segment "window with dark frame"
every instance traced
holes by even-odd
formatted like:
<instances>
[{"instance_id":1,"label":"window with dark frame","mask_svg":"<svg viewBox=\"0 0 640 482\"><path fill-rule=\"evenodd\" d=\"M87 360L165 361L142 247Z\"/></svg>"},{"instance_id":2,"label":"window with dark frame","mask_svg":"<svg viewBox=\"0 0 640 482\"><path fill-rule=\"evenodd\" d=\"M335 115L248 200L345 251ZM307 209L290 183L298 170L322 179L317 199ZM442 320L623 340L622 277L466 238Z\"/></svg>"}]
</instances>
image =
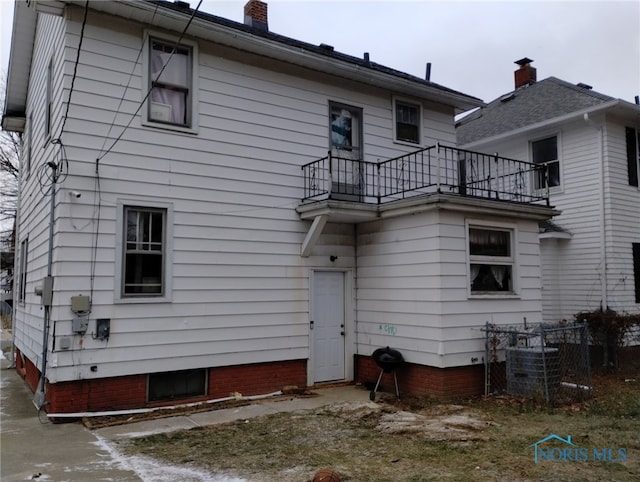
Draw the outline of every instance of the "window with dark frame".
<instances>
[{"instance_id":1,"label":"window with dark frame","mask_svg":"<svg viewBox=\"0 0 640 482\"><path fill-rule=\"evenodd\" d=\"M156 122L187 127L191 127L192 65L192 49L183 45L177 46L171 43L151 38L150 42L149 65L149 86L150 92L148 106L148 120Z\"/></svg>"},{"instance_id":2,"label":"window with dark frame","mask_svg":"<svg viewBox=\"0 0 640 482\"><path fill-rule=\"evenodd\" d=\"M18 292L18 301L20 304L24 304L26 299L27 271L28 245L28 238L25 238L20 245L20 260L19 269Z\"/></svg>"},{"instance_id":3,"label":"window with dark frame","mask_svg":"<svg viewBox=\"0 0 640 482\"><path fill-rule=\"evenodd\" d=\"M420 133L421 128L420 117L420 106L418 105L396 100L395 103L395 132L396 140L406 142L417 144L421 144Z\"/></svg>"},{"instance_id":4,"label":"window with dark frame","mask_svg":"<svg viewBox=\"0 0 640 482\"><path fill-rule=\"evenodd\" d=\"M532 160L534 164L546 164L547 169L541 168L535 171L534 185L535 189L543 189L547 187L547 179L548 181L548 187L555 187L560 185L560 166L558 157L557 140L557 136L547 138L531 142L532 152Z\"/></svg>"},{"instance_id":5,"label":"window with dark frame","mask_svg":"<svg viewBox=\"0 0 640 482\"><path fill-rule=\"evenodd\" d=\"M195 369L189 370L150 374L148 376L148 401L150 402L177 399L207 395L207 369Z\"/></svg>"},{"instance_id":6,"label":"window with dark frame","mask_svg":"<svg viewBox=\"0 0 640 482\"><path fill-rule=\"evenodd\" d=\"M628 180L629 185L639 187L640 152L640 130L632 127L625 127L626 150L627 154Z\"/></svg>"},{"instance_id":7,"label":"window with dark frame","mask_svg":"<svg viewBox=\"0 0 640 482\"><path fill-rule=\"evenodd\" d=\"M166 210L164 209L129 206L124 206L124 251L122 296L162 296L164 292L164 271L166 244L165 239Z\"/></svg>"},{"instance_id":8,"label":"window with dark frame","mask_svg":"<svg viewBox=\"0 0 640 482\"><path fill-rule=\"evenodd\" d=\"M479 227L469 227L470 290L472 294L491 293L513 292L513 265L512 232L507 230Z\"/></svg>"},{"instance_id":9,"label":"window with dark frame","mask_svg":"<svg viewBox=\"0 0 640 482\"><path fill-rule=\"evenodd\" d=\"M45 134L50 136L52 127L52 113L53 91L53 58L51 58L47 68L46 86L45 99L46 104L45 107Z\"/></svg>"},{"instance_id":10,"label":"window with dark frame","mask_svg":"<svg viewBox=\"0 0 640 482\"><path fill-rule=\"evenodd\" d=\"M632 249L633 269L634 277L635 299L635 303L640 303L640 243L632 243Z\"/></svg>"}]
</instances>

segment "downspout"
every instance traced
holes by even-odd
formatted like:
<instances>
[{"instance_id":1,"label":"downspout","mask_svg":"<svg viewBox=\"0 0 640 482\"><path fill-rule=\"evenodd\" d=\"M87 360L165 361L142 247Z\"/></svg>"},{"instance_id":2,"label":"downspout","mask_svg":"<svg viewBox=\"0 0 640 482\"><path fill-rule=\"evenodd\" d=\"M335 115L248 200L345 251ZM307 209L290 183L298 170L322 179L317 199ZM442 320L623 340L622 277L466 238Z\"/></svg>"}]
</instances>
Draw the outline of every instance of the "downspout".
<instances>
[{"instance_id":1,"label":"downspout","mask_svg":"<svg viewBox=\"0 0 640 482\"><path fill-rule=\"evenodd\" d=\"M597 125L589 118L589 114L585 113L583 117L585 122L592 127L599 133L598 138L599 165L600 185L600 197L599 201L600 207L600 257L602 265L601 276L601 309L605 311L608 307L607 263L606 238L606 229L605 188L606 185L605 180L604 147L604 129L603 124Z\"/></svg>"},{"instance_id":2,"label":"downspout","mask_svg":"<svg viewBox=\"0 0 640 482\"><path fill-rule=\"evenodd\" d=\"M604 153L604 128L601 124L598 129L600 135L598 135L600 162L601 180L600 205L601 227L601 257L603 265L603 277L601 285L602 293L601 297L603 310L608 309L608 296L607 273L607 267L606 232L605 187L605 176Z\"/></svg>"},{"instance_id":3,"label":"downspout","mask_svg":"<svg viewBox=\"0 0 640 482\"><path fill-rule=\"evenodd\" d=\"M47 275L43 283L42 296L42 303L44 307L44 316L42 358L42 365L41 376L38 388L33 400L39 411L46 403L46 395L45 391L46 383L46 371L48 351L48 343L50 323L53 292L52 260L53 254L53 241L55 217L55 206L57 182L59 175L59 165L51 160L48 164L52 171L51 178L52 182L51 187L50 215L49 226Z\"/></svg>"}]
</instances>

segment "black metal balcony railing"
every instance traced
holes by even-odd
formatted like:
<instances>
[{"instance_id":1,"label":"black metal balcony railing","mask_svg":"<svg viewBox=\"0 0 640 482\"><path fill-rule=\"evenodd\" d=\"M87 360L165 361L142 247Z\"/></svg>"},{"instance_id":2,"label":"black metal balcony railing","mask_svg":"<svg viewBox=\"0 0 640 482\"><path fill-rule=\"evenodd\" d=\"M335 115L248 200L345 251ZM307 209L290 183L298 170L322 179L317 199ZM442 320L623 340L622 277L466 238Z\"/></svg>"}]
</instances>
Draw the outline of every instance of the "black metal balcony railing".
<instances>
[{"instance_id":1,"label":"black metal balcony railing","mask_svg":"<svg viewBox=\"0 0 640 482\"><path fill-rule=\"evenodd\" d=\"M522 161L440 145L436 145L378 163L333 156L330 151L327 156L302 166L304 178L304 200L316 200L331 199L379 204L422 194L437 193L453 193L457 195L524 203L549 203L547 164L534 164Z\"/></svg>"}]
</instances>

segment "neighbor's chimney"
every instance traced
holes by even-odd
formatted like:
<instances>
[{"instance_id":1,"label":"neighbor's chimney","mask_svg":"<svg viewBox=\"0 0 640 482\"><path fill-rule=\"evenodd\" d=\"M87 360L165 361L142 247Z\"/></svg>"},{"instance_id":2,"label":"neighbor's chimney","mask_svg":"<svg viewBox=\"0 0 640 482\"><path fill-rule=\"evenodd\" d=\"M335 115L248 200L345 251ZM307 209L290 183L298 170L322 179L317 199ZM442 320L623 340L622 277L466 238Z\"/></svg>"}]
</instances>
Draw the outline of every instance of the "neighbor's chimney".
<instances>
[{"instance_id":1,"label":"neighbor's chimney","mask_svg":"<svg viewBox=\"0 0 640 482\"><path fill-rule=\"evenodd\" d=\"M514 62L520 66L520 68L514 72L515 84L516 89L523 86L532 84L536 82L537 78L536 73L536 69L530 65L533 60L526 57L522 59Z\"/></svg>"},{"instance_id":2,"label":"neighbor's chimney","mask_svg":"<svg viewBox=\"0 0 640 482\"><path fill-rule=\"evenodd\" d=\"M244 23L251 27L263 30L268 31L268 22L267 3L257 0L249 0L244 7Z\"/></svg>"}]
</instances>

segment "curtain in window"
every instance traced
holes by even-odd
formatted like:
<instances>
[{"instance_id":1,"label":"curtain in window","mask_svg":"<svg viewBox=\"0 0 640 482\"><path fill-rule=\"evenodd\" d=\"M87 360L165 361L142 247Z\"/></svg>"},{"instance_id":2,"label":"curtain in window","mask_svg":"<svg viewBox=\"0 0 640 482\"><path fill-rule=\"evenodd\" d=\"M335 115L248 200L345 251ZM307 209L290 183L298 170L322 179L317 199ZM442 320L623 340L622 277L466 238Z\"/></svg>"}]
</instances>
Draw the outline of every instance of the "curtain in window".
<instances>
[{"instance_id":1,"label":"curtain in window","mask_svg":"<svg viewBox=\"0 0 640 482\"><path fill-rule=\"evenodd\" d=\"M496 282L501 289L505 289L508 288L504 286L505 278L507 271L507 267L503 266L496 265L492 265L490 268L494 278Z\"/></svg>"},{"instance_id":2,"label":"curtain in window","mask_svg":"<svg viewBox=\"0 0 640 482\"><path fill-rule=\"evenodd\" d=\"M186 124L186 107L188 88L188 75L189 59L188 54L177 51L173 54L152 49L151 56L150 74L153 87L150 98L152 102L160 105L152 105L152 112L151 117L155 120L160 120L177 124ZM165 64L164 72L162 69ZM160 72L162 73L158 79Z\"/></svg>"}]
</instances>

